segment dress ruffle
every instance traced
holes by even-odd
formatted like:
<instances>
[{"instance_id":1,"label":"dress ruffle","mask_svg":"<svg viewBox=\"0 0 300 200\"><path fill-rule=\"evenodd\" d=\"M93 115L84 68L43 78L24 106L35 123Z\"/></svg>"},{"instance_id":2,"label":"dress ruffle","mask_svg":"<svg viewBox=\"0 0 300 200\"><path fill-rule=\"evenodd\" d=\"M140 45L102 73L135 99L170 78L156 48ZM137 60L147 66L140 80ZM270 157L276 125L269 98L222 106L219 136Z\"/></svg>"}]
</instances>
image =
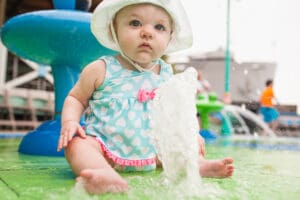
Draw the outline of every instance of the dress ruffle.
<instances>
[{"instance_id":1,"label":"dress ruffle","mask_svg":"<svg viewBox=\"0 0 300 200\"><path fill-rule=\"evenodd\" d=\"M141 167L149 165L152 165L156 163L156 157L147 159L135 160L130 160L122 158L120 158L112 154L108 149L102 142L99 138L96 138L96 139L100 145L102 150L106 156L110 159L115 163L121 166L128 166Z\"/></svg>"}]
</instances>

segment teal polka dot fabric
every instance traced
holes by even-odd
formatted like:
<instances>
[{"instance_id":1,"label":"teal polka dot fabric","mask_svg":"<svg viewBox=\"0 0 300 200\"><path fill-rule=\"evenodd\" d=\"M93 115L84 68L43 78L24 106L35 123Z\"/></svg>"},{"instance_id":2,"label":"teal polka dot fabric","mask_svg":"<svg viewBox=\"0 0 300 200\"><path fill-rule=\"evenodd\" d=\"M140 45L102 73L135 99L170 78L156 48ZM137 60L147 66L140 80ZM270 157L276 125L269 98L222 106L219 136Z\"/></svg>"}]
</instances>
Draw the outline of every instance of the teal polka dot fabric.
<instances>
[{"instance_id":1,"label":"teal polka dot fabric","mask_svg":"<svg viewBox=\"0 0 300 200\"><path fill-rule=\"evenodd\" d=\"M151 165L155 162L156 154L154 147L149 136L151 115L151 98L147 101L142 102L137 98L140 90L149 91L153 91L162 83L169 79L173 74L171 66L160 59L156 62L161 66L159 75L150 71L142 72L129 70L122 67L116 58L112 56L104 56L100 58L106 62L106 72L105 79L102 85L94 91L89 102L89 107L86 116L86 133L97 137L100 142L105 153L115 162L120 165L127 166L142 166Z\"/></svg>"}]
</instances>

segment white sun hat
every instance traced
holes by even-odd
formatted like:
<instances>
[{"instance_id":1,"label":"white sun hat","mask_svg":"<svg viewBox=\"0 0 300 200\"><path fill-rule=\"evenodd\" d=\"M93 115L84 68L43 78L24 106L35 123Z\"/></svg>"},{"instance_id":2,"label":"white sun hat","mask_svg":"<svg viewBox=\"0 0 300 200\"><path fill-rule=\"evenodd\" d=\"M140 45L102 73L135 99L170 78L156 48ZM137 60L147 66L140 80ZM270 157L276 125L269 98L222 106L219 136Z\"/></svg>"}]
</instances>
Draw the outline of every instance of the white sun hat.
<instances>
[{"instance_id":1,"label":"white sun hat","mask_svg":"<svg viewBox=\"0 0 300 200\"><path fill-rule=\"evenodd\" d=\"M119 48L119 45L116 43L111 34L111 25L116 13L121 9L129 5L147 3L153 4L161 7L167 11L172 18L174 25L174 29L172 34L172 38L166 50L166 54L189 48L192 44L193 40L192 32L188 17L184 10L184 8L179 0L103 0L96 8L92 14L91 23L91 30L94 35L99 42L104 46L110 49L117 51L122 52Z\"/></svg>"}]
</instances>

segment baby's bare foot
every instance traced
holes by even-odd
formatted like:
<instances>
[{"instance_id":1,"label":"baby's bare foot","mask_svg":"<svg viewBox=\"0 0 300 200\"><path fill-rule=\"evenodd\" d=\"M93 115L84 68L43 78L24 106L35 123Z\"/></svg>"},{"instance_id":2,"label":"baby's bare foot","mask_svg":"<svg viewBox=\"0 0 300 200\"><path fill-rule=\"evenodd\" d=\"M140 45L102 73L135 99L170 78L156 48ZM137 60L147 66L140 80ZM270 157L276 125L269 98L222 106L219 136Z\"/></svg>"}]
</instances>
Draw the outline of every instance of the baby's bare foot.
<instances>
[{"instance_id":1,"label":"baby's bare foot","mask_svg":"<svg viewBox=\"0 0 300 200\"><path fill-rule=\"evenodd\" d=\"M225 159L217 160L203 160L200 164L200 175L203 177L220 178L224 178L232 176L234 169L233 163L233 159L231 158L223 158Z\"/></svg>"},{"instance_id":2,"label":"baby's bare foot","mask_svg":"<svg viewBox=\"0 0 300 200\"><path fill-rule=\"evenodd\" d=\"M87 192L94 194L100 194L109 192L114 193L119 193L124 192L128 189L128 185L127 183L118 173L111 169L86 169L81 172L79 177L75 180L82 182Z\"/></svg>"}]
</instances>

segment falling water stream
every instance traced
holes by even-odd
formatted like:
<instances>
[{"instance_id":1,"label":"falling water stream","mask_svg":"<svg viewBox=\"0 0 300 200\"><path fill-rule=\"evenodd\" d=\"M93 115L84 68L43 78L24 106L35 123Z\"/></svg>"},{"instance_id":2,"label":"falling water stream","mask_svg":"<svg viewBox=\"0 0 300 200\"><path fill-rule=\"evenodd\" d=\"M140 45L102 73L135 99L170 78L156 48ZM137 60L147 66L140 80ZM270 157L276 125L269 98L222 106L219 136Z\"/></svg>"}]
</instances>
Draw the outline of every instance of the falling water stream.
<instances>
[{"instance_id":1,"label":"falling water stream","mask_svg":"<svg viewBox=\"0 0 300 200\"><path fill-rule=\"evenodd\" d=\"M151 136L157 150L158 156L162 163L163 171L163 183L172 187L182 195L193 196L197 196L201 195L201 178L199 174L199 146L198 142L199 126L196 114L197 113L196 106L197 74L196 70L193 68L188 68L187 70L174 76L168 81L161 85L156 91L156 95L153 101L153 120Z\"/></svg>"}]
</instances>

